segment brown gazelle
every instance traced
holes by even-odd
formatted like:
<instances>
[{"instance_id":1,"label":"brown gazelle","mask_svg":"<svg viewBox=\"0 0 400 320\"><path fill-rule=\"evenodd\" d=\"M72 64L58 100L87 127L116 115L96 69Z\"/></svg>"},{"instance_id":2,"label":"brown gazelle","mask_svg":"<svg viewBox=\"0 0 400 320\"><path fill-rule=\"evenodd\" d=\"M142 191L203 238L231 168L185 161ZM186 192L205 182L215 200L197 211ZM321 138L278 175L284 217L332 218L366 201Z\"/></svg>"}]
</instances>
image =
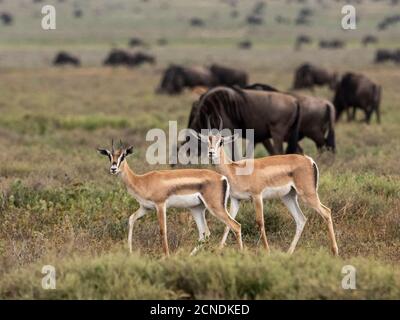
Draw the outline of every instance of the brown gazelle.
<instances>
[{"instance_id":1,"label":"brown gazelle","mask_svg":"<svg viewBox=\"0 0 400 320\"><path fill-rule=\"evenodd\" d=\"M297 200L298 196L306 205L319 213L327 223L331 245L331 249L334 255L339 255L330 210L320 202L317 191L318 187L319 172L316 164L310 157L296 154L272 156L254 159L247 159L234 162L229 159L224 150L223 145L236 139L238 135L223 137L220 132L222 128L221 124L218 132L214 134L211 130L210 122L208 122L209 131L208 136L196 133L198 138L208 144L208 156L217 166L219 172L229 179L231 200L230 214L234 219L237 214L241 200L251 199L255 207L256 220L265 248L269 251L264 225L263 204L264 199L280 198L288 209L296 222L296 232L288 251L293 254L306 222L306 218L299 207ZM248 175L238 175L236 170L247 166L252 169ZM229 232L226 227L220 246L223 247Z\"/></svg>"},{"instance_id":2,"label":"brown gazelle","mask_svg":"<svg viewBox=\"0 0 400 320\"><path fill-rule=\"evenodd\" d=\"M139 209L129 217L129 230L128 241L130 253L132 250L132 232L135 221L143 216L152 209L156 209L160 228L164 252L168 257L169 251L167 236L166 211L168 207L188 208L191 212L196 223L199 233L199 241L210 235L205 218L205 210L207 209L226 225L228 229L232 229L237 238L240 250L242 249L241 230L240 224L230 217L226 209L227 201L229 194L229 184L227 178L211 170L197 169L163 170L153 171L140 175L133 173L125 159L134 151L132 146L124 148L121 141L121 147L115 150L112 142L112 150L98 149L100 154L108 156L111 163L110 173L114 175L120 174L122 180L126 186L128 191L139 203ZM197 246L192 252L196 251Z\"/></svg>"}]
</instances>

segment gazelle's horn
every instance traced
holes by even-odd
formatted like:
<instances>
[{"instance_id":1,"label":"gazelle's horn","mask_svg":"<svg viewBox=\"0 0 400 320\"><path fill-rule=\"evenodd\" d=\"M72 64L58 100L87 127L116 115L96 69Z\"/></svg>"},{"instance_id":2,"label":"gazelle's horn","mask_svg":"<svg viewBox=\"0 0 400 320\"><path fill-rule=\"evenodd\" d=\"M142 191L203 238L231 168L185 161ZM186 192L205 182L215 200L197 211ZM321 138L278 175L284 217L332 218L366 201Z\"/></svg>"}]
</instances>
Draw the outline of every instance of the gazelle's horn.
<instances>
[{"instance_id":1,"label":"gazelle's horn","mask_svg":"<svg viewBox=\"0 0 400 320\"><path fill-rule=\"evenodd\" d=\"M207 128L210 132L211 128L212 130L210 120L210 116L207 116Z\"/></svg>"},{"instance_id":2,"label":"gazelle's horn","mask_svg":"<svg viewBox=\"0 0 400 320\"><path fill-rule=\"evenodd\" d=\"M121 138L120 140L120 148L124 147L123 146L123 143Z\"/></svg>"},{"instance_id":3,"label":"gazelle's horn","mask_svg":"<svg viewBox=\"0 0 400 320\"><path fill-rule=\"evenodd\" d=\"M218 114L219 122L219 131L222 131L223 127L223 121L221 116L219 115L221 114Z\"/></svg>"},{"instance_id":4,"label":"gazelle's horn","mask_svg":"<svg viewBox=\"0 0 400 320\"><path fill-rule=\"evenodd\" d=\"M111 145L112 153L114 153L114 140L112 139Z\"/></svg>"}]
</instances>

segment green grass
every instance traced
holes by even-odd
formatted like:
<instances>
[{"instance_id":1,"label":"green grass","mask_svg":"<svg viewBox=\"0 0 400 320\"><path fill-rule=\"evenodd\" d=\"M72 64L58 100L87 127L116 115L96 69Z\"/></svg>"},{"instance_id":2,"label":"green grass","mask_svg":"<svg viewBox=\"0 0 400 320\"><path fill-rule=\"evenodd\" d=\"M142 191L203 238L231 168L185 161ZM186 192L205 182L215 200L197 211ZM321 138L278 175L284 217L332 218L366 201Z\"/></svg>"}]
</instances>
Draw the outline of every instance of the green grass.
<instances>
[{"instance_id":1,"label":"green grass","mask_svg":"<svg viewBox=\"0 0 400 320\"><path fill-rule=\"evenodd\" d=\"M22 299L400 299L400 272L393 267L361 258L345 260L334 258L320 251L312 252L303 250L291 256L280 253L274 253L270 256L245 253L241 254L230 251L220 254L202 253L194 257L179 254L169 259L153 259L137 253L130 255L118 251L95 257L76 256L61 260L53 260L56 271L56 290L43 290L41 286L42 272L42 265L37 263L26 269L11 273L0 281L0 295L5 298ZM346 264L356 267L356 290L343 290L342 281L344 274L341 270Z\"/></svg>"}]
</instances>

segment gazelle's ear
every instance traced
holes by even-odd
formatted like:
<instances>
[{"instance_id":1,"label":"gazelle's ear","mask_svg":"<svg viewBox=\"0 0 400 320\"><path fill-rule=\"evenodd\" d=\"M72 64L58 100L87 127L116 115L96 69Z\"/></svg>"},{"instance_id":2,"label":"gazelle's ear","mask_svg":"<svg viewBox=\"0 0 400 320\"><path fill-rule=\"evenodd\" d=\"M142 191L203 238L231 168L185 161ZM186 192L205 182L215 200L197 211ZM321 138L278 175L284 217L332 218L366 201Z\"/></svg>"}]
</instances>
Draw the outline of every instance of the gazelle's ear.
<instances>
[{"instance_id":1,"label":"gazelle's ear","mask_svg":"<svg viewBox=\"0 0 400 320\"><path fill-rule=\"evenodd\" d=\"M133 146L128 146L130 147L126 148L125 152L125 156L128 156L132 154L133 152Z\"/></svg>"},{"instance_id":2,"label":"gazelle's ear","mask_svg":"<svg viewBox=\"0 0 400 320\"><path fill-rule=\"evenodd\" d=\"M110 156L110 153L107 149L97 148L97 151L102 155Z\"/></svg>"},{"instance_id":3,"label":"gazelle's ear","mask_svg":"<svg viewBox=\"0 0 400 320\"><path fill-rule=\"evenodd\" d=\"M234 141L238 139L239 138L239 134L237 132L236 134L226 137L224 137L222 138L224 142L224 144L233 142Z\"/></svg>"}]
</instances>

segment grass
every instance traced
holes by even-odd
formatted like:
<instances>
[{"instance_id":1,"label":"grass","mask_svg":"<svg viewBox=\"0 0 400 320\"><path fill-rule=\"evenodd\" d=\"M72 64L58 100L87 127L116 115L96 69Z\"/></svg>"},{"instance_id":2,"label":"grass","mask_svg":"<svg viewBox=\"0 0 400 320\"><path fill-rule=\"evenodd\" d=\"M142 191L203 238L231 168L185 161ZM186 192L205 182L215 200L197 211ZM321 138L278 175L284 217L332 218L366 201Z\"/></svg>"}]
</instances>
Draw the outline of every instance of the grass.
<instances>
[{"instance_id":1,"label":"grass","mask_svg":"<svg viewBox=\"0 0 400 320\"><path fill-rule=\"evenodd\" d=\"M243 21L254 2L240 1L238 21L229 19L230 8L222 2L173 0L165 10L158 1L114 1L112 6L105 1L85 1L83 18L79 22L71 17L72 4L67 1L57 6L58 28L56 33L45 32L37 27L37 6L30 1L4 1L1 9L15 13L15 26L0 29L0 298L238 298L242 299L299 298L325 299L336 298L399 298L399 273L395 268L400 261L400 149L399 76L398 67L391 64L372 65L375 47L363 49L359 44L362 34L373 33L376 22L395 9L382 2L359 6L361 22L356 32L344 32L336 28L339 4L331 4L327 10L316 6L314 22L317 27L276 26L273 17L278 14L294 17L303 4L282 5L279 1L268 1L265 27L247 27ZM259 236L255 226L254 211L250 203L242 203L238 218L242 226L246 251L242 256L234 252L235 240L230 235L227 249L221 255L215 251L224 227L212 217L207 216L212 235L203 252L192 259L187 256L197 241L195 224L186 210L170 210L168 214L168 234L172 257L163 260L156 214L145 216L134 227L134 255L128 256L126 243L128 218L138 207L119 181L107 173L108 161L96 154L95 147L108 146L112 137L134 145L135 153L128 163L139 173L167 166L145 163L146 148L152 143L144 138L150 128L167 129L169 120L177 120L179 128L185 128L190 107L196 96L190 92L174 97L154 94L163 70L171 62L203 65L220 62L248 70L251 82L264 82L283 89L290 88L295 67L306 60L340 72L351 70L364 73L383 87L382 125L340 121L336 127L338 154L317 154L313 144L306 140L301 143L307 154L315 158L320 169L320 199L331 208L341 257L336 259L328 255L327 229L321 218L305 207L308 220L295 256L284 255L294 234L294 222L280 201L267 201L265 208L267 235L274 254L266 256L258 245ZM130 36L143 36L158 59L157 66L145 66L133 69L101 67L101 61L114 44L125 48ZM306 33L316 40L327 37L345 38L351 44L344 50L320 51L315 44L299 52L293 51L293 39L300 33ZM69 50L82 58L83 68L50 68L50 62L55 52L62 49ZM40 290L42 264L54 264L57 269L57 291ZM341 289L341 267L352 263L357 269L357 290L351 291ZM379 34L380 46L395 47L399 29L394 28ZM207 24L203 30L189 28L185 19L193 16L205 17ZM248 37L255 43L252 50L238 50L235 44ZM317 89L313 94L331 99L333 93L325 89ZM170 42L163 48L154 44L158 37L166 37ZM265 150L258 145L255 155L266 156Z\"/></svg>"},{"instance_id":2,"label":"grass","mask_svg":"<svg viewBox=\"0 0 400 320\"><path fill-rule=\"evenodd\" d=\"M241 254L230 251L220 254L202 253L194 257L178 254L170 259L153 259L138 253L128 256L123 252L118 251L95 257L74 256L60 261L54 260L57 271L56 290L42 290L41 285L41 264L35 264L30 267L10 274L0 282L0 295L6 298L49 299L400 299L400 273L395 268L373 261L360 258L347 260L336 259L320 251L312 252L302 250L290 257L284 254L276 252L269 256L246 253ZM342 288L343 267L349 265L356 267L357 290L346 290Z\"/></svg>"}]
</instances>

